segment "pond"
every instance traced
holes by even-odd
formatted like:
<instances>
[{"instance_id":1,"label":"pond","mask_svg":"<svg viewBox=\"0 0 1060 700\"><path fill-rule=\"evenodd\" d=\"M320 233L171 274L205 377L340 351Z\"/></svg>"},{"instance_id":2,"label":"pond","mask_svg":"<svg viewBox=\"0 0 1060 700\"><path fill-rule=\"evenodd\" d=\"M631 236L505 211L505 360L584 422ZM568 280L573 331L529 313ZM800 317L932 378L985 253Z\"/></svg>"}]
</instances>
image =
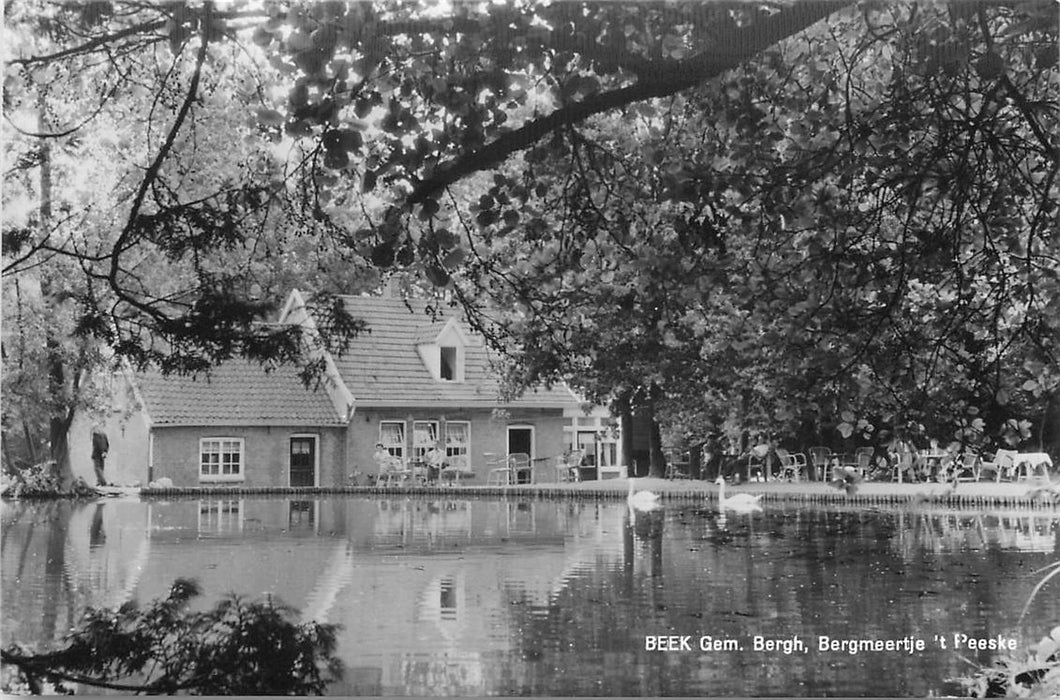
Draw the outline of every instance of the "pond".
<instances>
[{"instance_id":1,"label":"pond","mask_svg":"<svg viewBox=\"0 0 1060 700\"><path fill-rule=\"evenodd\" d=\"M162 501L108 500L98 503L4 503L2 518L2 621L5 643L43 643L61 638L87 606L111 606L163 596L176 576L197 578L205 590L204 605L231 591L253 597L269 593L310 618L342 625L339 650L347 671L332 693L346 695L768 696L773 695L924 696L956 690L946 679L968 672L967 659L987 662L996 652L953 648L955 634L977 639L1013 638L1020 647L1037 640L1060 620L1060 581L1053 580L1034 599L1032 615L1017 629L1016 621L1044 566L1056 559L1060 544L1060 513L1053 511L987 511L848 509L775 506L753 515L719 515L707 505L670 505L662 512L631 517L624 502L463 499L455 492L451 498L338 496L307 500L269 497ZM888 649L849 648L852 640L892 646Z\"/></svg>"}]
</instances>

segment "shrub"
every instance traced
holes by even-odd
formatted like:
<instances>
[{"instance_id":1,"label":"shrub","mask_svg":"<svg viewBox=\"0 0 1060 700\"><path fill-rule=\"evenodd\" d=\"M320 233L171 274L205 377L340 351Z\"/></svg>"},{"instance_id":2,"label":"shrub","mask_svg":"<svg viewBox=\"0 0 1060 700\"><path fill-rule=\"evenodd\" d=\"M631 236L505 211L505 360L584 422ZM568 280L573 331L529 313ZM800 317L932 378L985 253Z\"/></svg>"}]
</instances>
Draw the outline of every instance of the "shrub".
<instances>
[{"instance_id":1,"label":"shrub","mask_svg":"<svg viewBox=\"0 0 1060 700\"><path fill-rule=\"evenodd\" d=\"M341 662L334 656L336 625L293 622L293 611L270 600L249 603L236 596L228 596L207 612L191 612L187 603L201 592L194 581L177 579L166 598L152 602L145 610L130 602L117 609L89 609L61 649L33 654L14 644L2 650L2 662L17 667L19 677L10 682L10 687L25 686L31 692L65 692L67 683L78 683L98 688L149 693L211 695L243 694L248 695L322 695L328 684L341 675Z\"/></svg>"}]
</instances>

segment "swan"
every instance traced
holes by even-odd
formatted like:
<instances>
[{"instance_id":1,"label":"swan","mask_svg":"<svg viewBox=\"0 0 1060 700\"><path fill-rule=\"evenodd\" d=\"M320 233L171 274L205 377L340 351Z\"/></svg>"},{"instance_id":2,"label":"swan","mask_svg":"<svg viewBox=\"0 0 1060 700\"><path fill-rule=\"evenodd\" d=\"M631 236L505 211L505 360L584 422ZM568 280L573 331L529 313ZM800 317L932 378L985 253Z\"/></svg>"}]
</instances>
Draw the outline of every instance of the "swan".
<instances>
[{"instance_id":1,"label":"swan","mask_svg":"<svg viewBox=\"0 0 1060 700\"><path fill-rule=\"evenodd\" d=\"M629 481L629 490L627 500L629 506L632 511L647 511L656 510L662 507L659 495L650 491L643 491L635 492L634 479L630 477Z\"/></svg>"},{"instance_id":2,"label":"swan","mask_svg":"<svg viewBox=\"0 0 1060 700\"><path fill-rule=\"evenodd\" d=\"M745 493L739 493L727 498L725 496L725 482L723 477L719 476L714 483L719 486L718 499L718 506L721 511L730 510L744 512L751 512L763 510L760 502L761 494L753 495Z\"/></svg>"}]
</instances>

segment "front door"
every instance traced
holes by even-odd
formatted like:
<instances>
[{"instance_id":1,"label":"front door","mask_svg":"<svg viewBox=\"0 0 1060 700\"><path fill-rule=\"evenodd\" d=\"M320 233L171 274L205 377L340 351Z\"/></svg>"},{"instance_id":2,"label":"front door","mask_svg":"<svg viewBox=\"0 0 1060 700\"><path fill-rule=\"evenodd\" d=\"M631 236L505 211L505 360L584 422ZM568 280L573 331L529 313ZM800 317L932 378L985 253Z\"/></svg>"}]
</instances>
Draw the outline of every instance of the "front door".
<instances>
[{"instance_id":1,"label":"front door","mask_svg":"<svg viewBox=\"0 0 1060 700\"><path fill-rule=\"evenodd\" d=\"M533 451L533 428L528 426L510 426L508 429L508 455L521 453L526 455L532 460L534 456ZM517 483L524 483L532 481L532 471L524 469L519 471L515 476Z\"/></svg>"},{"instance_id":2,"label":"front door","mask_svg":"<svg viewBox=\"0 0 1060 700\"><path fill-rule=\"evenodd\" d=\"M292 437L290 441L290 455L289 459L290 471L290 487L309 486L315 486L315 466L316 458L315 453L316 441L314 437Z\"/></svg>"},{"instance_id":3,"label":"front door","mask_svg":"<svg viewBox=\"0 0 1060 700\"><path fill-rule=\"evenodd\" d=\"M518 426L518 427L508 427L508 454L524 453L533 458L533 427L528 427Z\"/></svg>"}]
</instances>

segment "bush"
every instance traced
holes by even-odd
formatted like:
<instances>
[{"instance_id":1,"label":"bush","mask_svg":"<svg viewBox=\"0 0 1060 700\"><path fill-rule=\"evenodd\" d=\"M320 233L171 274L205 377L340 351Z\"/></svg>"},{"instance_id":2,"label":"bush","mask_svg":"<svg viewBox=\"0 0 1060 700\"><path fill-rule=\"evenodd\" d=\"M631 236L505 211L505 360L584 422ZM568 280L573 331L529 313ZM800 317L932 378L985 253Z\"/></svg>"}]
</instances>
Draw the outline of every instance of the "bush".
<instances>
[{"instance_id":1,"label":"bush","mask_svg":"<svg viewBox=\"0 0 1060 700\"><path fill-rule=\"evenodd\" d=\"M195 582L178 578L165 599L155 601L141 611L134 602L115 609L88 609L77 629L66 639L64 648L42 653L30 653L15 644L2 650L2 662L17 668L17 677L5 683L5 692L24 687L33 693L68 691L65 684L77 683L103 689L150 693L210 695L320 695L341 673L341 662L334 656L336 625L293 622L293 611L270 600L250 603L231 595L206 612L190 612L187 603L201 592Z\"/></svg>"},{"instance_id":2,"label":"bush","mask_svg":"<svg viewBox=\"0 0 1060 700\"><path fill-rule=\"evenodd\" d=\"M81 497L95 497L100 494L91 486L79 477L74 482L68 491L62 490L55 461L46 461L14 472L12 482L3 495L15 498Z\"/></svg>"},{"instance_id":3,"label":"bush","mask_svg":"<svg viewBox=\"0 0 1060 700\"><path fill-rule=\"evenodd\" d=\"M1010 656L999 659L993 666L979 671L970 677L958 679L968 697L984 698L993 697L1050 698L1060 697L1060 626L1057 626L1037 644L1021 657Z\"/></svg>"},{"instance_id":4,"label":"bush","mask_svg":"<svg viewBox=\"0 0 1060 700\"><path fill-rule=\"evenodd\" d=\"M1026 653L1020 656L1009 655L998 659L993 666L980 670L971 676L955 679L962 686L966 696L980 698L989 697L1060 698L1060 625L1053 628L1048 636L1044 637ZM1017 623L1021 623L1029 610L1034 598L1051 579L1060 575L1060 561L1039 570L1048 572L1036 585L1029 596Z\"/></svg>"}]
</instances>

